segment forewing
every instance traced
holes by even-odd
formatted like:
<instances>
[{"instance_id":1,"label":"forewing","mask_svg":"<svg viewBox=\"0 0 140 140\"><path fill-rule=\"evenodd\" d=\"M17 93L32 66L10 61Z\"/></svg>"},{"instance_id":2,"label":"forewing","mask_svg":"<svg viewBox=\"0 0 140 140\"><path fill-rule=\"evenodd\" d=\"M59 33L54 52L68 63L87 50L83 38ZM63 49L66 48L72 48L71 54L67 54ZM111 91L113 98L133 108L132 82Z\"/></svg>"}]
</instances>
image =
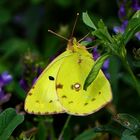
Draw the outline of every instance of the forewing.
<instances>
[{"instance_id":1,"label":"forewing","mask_svg":"<svg viewBox=\"0 0 140 140\"><path fill-rule=\"evenodd\" d=\"M64 60L64 58L70 55L69 51L66 51L55 59L42 73L39 77L36 82L28 93L28 94L25 101L25 109L28 113L35 114L42 114L40 115L47 114L52 114L61 113L65 112L64 108L62 106L59 101L58 97L56 93L56 78L61 65Z\"/></svg>"}]
</instances>

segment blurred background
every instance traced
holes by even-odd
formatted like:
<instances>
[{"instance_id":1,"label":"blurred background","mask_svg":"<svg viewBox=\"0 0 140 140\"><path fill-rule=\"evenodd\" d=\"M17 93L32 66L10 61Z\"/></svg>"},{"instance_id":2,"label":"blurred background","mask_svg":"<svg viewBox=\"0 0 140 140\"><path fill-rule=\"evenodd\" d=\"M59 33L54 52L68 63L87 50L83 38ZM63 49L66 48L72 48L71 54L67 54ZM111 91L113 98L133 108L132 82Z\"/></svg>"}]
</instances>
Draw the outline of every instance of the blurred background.
<instances>
[{"instance_id":1,"label":"blurred background","mask_svg":"<svg viewBox=\"0 0 140 140\"><path fill-rule=\"evenodd\" d=\"M0 0L0 109L1 111L9 107L15 108L18 113L25 114L25 118L24 123L19 126L12 135L11 139L19 138L24 131L27 137L32 136L39 140L52 139L56 139L60 133L67 116L66 114L61 115L45 116L30 115L25 113L23 108L24 102L27 92L31 87L31 86L41 72L55 57L66 49L67 42L64 40L48 32L48 29L50 29L68 38L69 38L71 33L76 16L77 11L80 14L74 34L77 39L79 39L86 35L91 30L82 22L82 12L87 11L91 18L96 21L98 19L103 19L108 28L110 33L115 34L119 32L123 33L128 20L136 11L140 9L139 4L137 0L87 0L33 0L16 0L12 1L6 0ZM140 98L134 88L134 84L124 68L118 59L113 56L109 61L107 72L109 73L109 79L111 83L114 98L112 103L107 107L115 113L124 112L133 115L140 119L140 114L139 110L140 104L139 100ZM72 117L65 134L64 138L69 140L72 139L85 130L103 124L107 124L111 119L111 112L104 108L92 115L84 117ZM140 65L139 60L140 60L139 41L140 37L138 33L127 45L128 59L136 77L140 77L139 69ZM120 139L116 136L112 136L106 135L102 136L101 140L108 139Z\"/></svg>"}]
</instances>

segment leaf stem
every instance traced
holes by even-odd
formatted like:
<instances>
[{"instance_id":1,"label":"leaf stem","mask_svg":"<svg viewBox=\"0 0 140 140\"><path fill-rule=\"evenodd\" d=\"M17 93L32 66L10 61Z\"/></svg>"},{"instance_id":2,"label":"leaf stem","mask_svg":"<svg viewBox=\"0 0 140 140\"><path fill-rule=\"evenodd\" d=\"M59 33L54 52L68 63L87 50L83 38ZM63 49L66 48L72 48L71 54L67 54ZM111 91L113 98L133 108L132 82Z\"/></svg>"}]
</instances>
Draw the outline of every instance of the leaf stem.
<instances>
[{"instance_id":1,"label":"leaf stem","mask_svg":"<svg viewBox=\"0 0 140 140\"><path fill-rule=\"evenodd\" d=\"M125 67L131 76L135 84L135 87L140 97L140 89L138 85L138 82L129 64L127 60L125 59L123 59L123 63Z\"/></svg>"},{"instance_id":2,"label":"leaf stem","mask_svg":"<svg viewBox=\"0 0 140 140\"><path fill-rule=\"evenodd\" d=\"M71 115L69 115L66 121L60 134L58 138L58 140L62 140L62 137L66 128L67 128L69 122L71 118Z\"/></svg>"}]
</instances>

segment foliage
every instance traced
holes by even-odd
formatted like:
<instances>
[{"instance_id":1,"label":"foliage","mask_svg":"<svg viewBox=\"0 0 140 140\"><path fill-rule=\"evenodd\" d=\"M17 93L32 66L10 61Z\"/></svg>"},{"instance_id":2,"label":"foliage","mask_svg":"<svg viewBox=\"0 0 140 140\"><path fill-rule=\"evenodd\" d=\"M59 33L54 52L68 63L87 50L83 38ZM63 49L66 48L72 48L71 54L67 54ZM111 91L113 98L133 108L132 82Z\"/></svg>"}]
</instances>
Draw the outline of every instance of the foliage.
<instances>
[{"instance_id":1,"label":"foliage","mask_svg":"<svg viewBox=\"0 0 140 140\"><path fill-rule=\"evenodd\" d=\"M6 109L4 112L3 111L0 115L0 127L1 125L0 130L0 139L3 140L7 140L12 133L15 128L21 123L23 122L24 118L24 117L25 116L16 114L15 110L11 108Z\"/></svg>"},{"instance_id":2,"label":"foliage","mask_svg":"<svg viewBox=\"0 0 140 140\"><path fill-rule=\"evenodd\" d=\"M140 106L140 75L139 71L140 67L140 15L140 4L138 0L118 0L114 1L110 0L73 1L69 0L31 0L27 1L21 0L10 1L6 0L0 0L0 56L1 54L0 63L0 140L37 140L39 139L44 140L49 139L54 140L58 139L71 140L71 139L78 140L103 140L108 139L115 140L136 140L140 139L140 114L139 110ZM88 87L95 79L100 69L104 70L105 62L109 62L104 71L112 87L113 101L104 108L93 114L84 117L72 116L71 117L66 114L43 116L27 114L24 110L24 102L27 92L45 67L58 55L65 50L67 43L52 34L48 33L48 29L51 29L56 32L67 38L70 36L74 21L77 12L81 13L80 14L74 34L79 39L86 35L85 34L89 33L88 35L81 43L86 46L93 55L93 57L97 58L94 66L86 79L84 89L88 89Z\"/></svg>"}]
</instances>

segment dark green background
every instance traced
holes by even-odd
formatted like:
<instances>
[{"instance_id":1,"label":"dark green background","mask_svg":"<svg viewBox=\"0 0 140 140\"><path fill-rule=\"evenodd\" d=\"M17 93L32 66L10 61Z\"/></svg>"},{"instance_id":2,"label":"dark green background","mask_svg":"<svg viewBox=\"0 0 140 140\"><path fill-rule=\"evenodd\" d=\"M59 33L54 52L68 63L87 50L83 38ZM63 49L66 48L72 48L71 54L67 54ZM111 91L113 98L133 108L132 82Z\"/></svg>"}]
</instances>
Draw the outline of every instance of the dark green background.
<instances>
[{"instance_id":1,"label":"dark green background","mask_svg":"<svg viewBox=\"0 0 140 140\"><path fill-rule=\"evenodd\" d=\"M13 107L23 102L27 92L32 84L32 80L37 76L36 71L37 67L45 68L50 61L57 55L65 50L67 42L62 39L55 36L48 32L48 29L50 29L68 38L69 38L76 17L76 13L79 12L80 14L74 34L77 39L80 39L90 31L88 27L82 22L82 12L88 11L91 18L98 19L102 18L111 33L113 33L113 27L121 24L121 23L118 17L118 6L116 1L108 0L46 0L0 0L0 72L7 71L13 76L13 82L4 89L12 94L10 101L2 105L2 108ZM140 118L139 108L140 106L139 97L133 87L133 83L130 77L122 66L121 62L115 57L110 58L110 64L109 71L111 76L110 80L113 92L113 105L117 113L122 112L128 113L137 117ZM14 131L13 136L14 138L19 136L21 132L26 131L34 127L38 128L38 130L35 134L37 140L45 140L47 136L53 139L58 136L62 128L67 117L67 114L44 117L26 114L24 122ZM72 117L65 134L65 139L71 139L75 137L83 131L95 126L98 121L101 124L107 124L111 119L111 113L105 109L101 109L100 111L92 115L84 117ZM139 76L139 63L134 65L136 61L133 54L133 48L139 46L139 41L134 39L127 44L128 58L136 76ZM25 79L28 84L26 92L20 87L19 82L21 78ZM23 111L23 104L20 110Z\"/></svg>"}]
</instances>

